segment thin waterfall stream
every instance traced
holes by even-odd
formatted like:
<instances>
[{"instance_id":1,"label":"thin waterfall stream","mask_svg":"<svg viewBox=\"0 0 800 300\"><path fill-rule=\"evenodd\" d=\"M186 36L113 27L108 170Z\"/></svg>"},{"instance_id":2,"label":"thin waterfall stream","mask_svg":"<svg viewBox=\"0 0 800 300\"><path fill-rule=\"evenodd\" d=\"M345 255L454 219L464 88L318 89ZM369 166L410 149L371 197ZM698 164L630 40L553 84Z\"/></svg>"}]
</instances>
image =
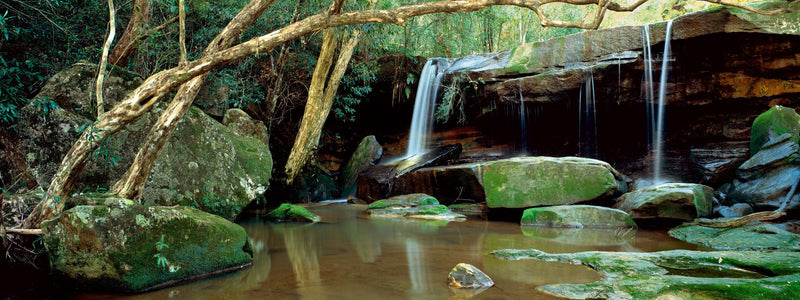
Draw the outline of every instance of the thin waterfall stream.
<instances>
[{"instance_id":1,"label":"thin waterfall stream","mask_svg":"<svg viewBox=\"0 0 800 300\"><path fill-rule=\"evenodd\" d=\"M655 138L654 171L654 182L658 183L662 181L662 172L664 145L664 136L665 112L664 112L667 99L666 98L666 90L669 62L670 50L671 30L673 22L670 19L667 23L665 37L665 44L662 59L661 73L659 87L657 122Z\"/></svg>"}]
</instances>

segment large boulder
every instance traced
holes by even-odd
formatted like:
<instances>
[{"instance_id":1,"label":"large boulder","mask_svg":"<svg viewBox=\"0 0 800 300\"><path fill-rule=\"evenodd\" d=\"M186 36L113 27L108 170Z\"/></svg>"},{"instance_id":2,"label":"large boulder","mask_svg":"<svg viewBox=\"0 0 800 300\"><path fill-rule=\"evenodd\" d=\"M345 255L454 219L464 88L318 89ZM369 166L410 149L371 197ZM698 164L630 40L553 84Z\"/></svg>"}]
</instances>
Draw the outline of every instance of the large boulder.
<instances>
[{"instance_id":1,"label":"large boulder","mask_svg":"<svg viewBox=\"0 0 800 300\"><path fill-rule=\"evenodd\" d=\"M97 199L103 205L79 205L65 211L42 223L43 238L52 270L57 276L66 278L85 288L123 292L139 292L223 272L237 270L252 263L252 249L244 228L220 217L192 208L182 206L172 207L152 207L135 204L130 200L112 197Z\"/></svg>"},{"instance_id":2,"label":"large boulder","mask_svg":"<svg viewBox=\"0 0 800 300\"><path fill-rule=\"evenodd\" d=\"M792 186L800 180L800 148L789 133L785 133L777 137L773 137L766 143L747 161L738 168L736 180L733 181L733 191L728 194L728 201L734 203L749 203L758 210L774 210L781 206ZM800 203L800 194L794 194L788 204L787 209L797 208Z\"/></svg>"},{"instance_id":3,"label":"large boulder","mask_svg":"<svg viewBox=\"0 0 800 300\"><path fill-rule=\"evenodd\" d=\"M358 178L358 174L369 167L377 164L380 160L383 153L383 148L377 141L374 135L370 135L363 138L342 170L340 177L340 180L343 191L342 197L345 197L355 195L356 189L355 183Z\"/></svg>"},{"instance_id":4,"label":"large boulder","mask_svg":"<svg viewBox=\"0 0 800 300\"><path fill-rule=\"evenodd\" d=\"M268 146L262 141L224 126L195 108L191 108L181 120L156 159L151 175L145 185L142 198L147 204L160 205L184 204L194 206L230 219L236 218L240 211L253 200L262 197L268 186L272 168L272 159ZM65 155L83 130L95 130L91 123L93 119L92 98L88 96L94 81L88 74L94 72L95 66L88 64L78 64L54 76L31 103L21 109L21 117L16 125L18 145L33 176L38 184L47 187ZM77 190L107 188L120 179L131 164L145 136L164 109L163 102L113 135L94 152L77 185ZM111 85L106 90L107 109L120 101L125 94L137 86L138 75L115 70L110 78L121 78L105 81Z\"/></svg>"},{"instance_id":5,"label":"large boulder","mask_svg":"<svg viewBox=\"0 0 800 300\"><path fill-rule=\"evenodd\" d=\"M627 228L636 227L636 224L628 214L620 210L611 208L587 205L562 205L558 206L540 207L526 209L523 213L521 220L521 225L526 226L552 227L569 228Z\"/></svg>"},{"instance_id":6,"label":"large boulder","mask_svg":"<svg viewBox=\"0 0 800 300\"><path fill-rule=\"evenodd\" d=\"M627 188L620 174L607 163L594 159L574 157L555 158L551 157L521 157L496 161L486 164L482 169L482 181L485 192L487 205L491 208L517 208L554 205L570 204L611 197L626 191Z\"/></svg>"},{"instance_id":7,"label":"large boulder","mask_svg":"<svg viewBox=\"0 0 800 300\"><path fill-rule=\"evenodd\" d=\"M707 227L691 224L684 224L670 230L669 235L673 237L687 242L701 245L720 250L744 250L777 251L800 251L800 235L783 230L774 225L765 223L757 223L733 228L715 228Z\"/></svg>"},{"instance_id":8,"label":"large boulder","mask_svg":"<svg viewBox=\"0 0 800 300\"><path fill-rule=\"evenodd\" d=\"M763 146L775 137L785 134L789 134L792 140L796 145L800 139L800 116L791 108L776 105L771 108L757 117L753 123L750 141L750 151L751 155L757 154Z\"/></svg>"},{"instance_id":9,"label":"large boulder","mask_svg":"<svg viewBox=\"0 0 800 300\"><path fill-rule=\"evenodd\" d=\"M696 218L707 216L712 212L713 198L714 190L707 186L698 184L676 183L667 183L654 186L650 186L628 193L622 195L617 203L615 207L630 214L632 218L636 220L643 219L660 219L683 220L690 221Z\"/></svg>"},{"instance_id":10,"label":"large boulder","mask_svg":"<svg viewBox=\"0 0 800 300\"><path fill-rule=\"evenodd\" d=\"M237 108L233 108L226 111L222 121L222 124L244 135L250 136L262 142L267 146L269 143L269 139L268 130L262 121L257 120L248 115L247 113L242 110Z\"/></svg>"}]
</instances>

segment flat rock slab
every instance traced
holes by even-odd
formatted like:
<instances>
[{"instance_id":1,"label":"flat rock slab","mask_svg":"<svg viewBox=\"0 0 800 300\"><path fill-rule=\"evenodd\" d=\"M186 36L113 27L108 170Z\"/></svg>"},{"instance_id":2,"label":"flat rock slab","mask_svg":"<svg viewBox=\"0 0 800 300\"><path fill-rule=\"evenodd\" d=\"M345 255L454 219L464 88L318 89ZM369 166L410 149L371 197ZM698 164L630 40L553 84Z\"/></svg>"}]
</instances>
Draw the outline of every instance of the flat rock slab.
<instances>
[{"instance_id":1,"label":"flat rock slab","mask_svg":"<svg viewBox=\"0 0 800 300\"><path fill-rule=\"evenodd\" d=\"M440 204L435 198L425 194L417 193L418 194L400 195L385 199L379 200L370 204L367 208L366 213L371 217L398 218L451 221L462 221L466 219L465 215L452 212L447 206Z\"/></svg>"},{"instance_id":2,"label":"flat rock slab","mask_svg":"<svg viewBox=\"0 0 800 300\"><path fill-rule=\"evenodd\" d=\"M658 218L683 220L690 221L698 217L708 216L712 211L713 197L714 190L707 186L698 184L676 183L667 183L654 186L645 187L622 195L615 207L628 213L634 220L643 219L654 219Z\"/></svg>"},{"instance_id":3,"label":"flat rock slab","mask_svg":"<svg viewBox=\"0 0 800 300\"><path fill-rule=\"evenodd\" d=\"M669 231L669 235L673 237L684 241L709 247L720 250L769 250L800 251L800 235L789 232L771 224L763 223L756 223L739 227L729 228L713 228L687 224L676 227Z\"/></svg>"},{"instance_id":4,"label":"flat rock slab","mask_svg":"<svg viewBox=\"0 0 800 300\"><path fill-rule=\"evenodd\" d=\"M523 213L521 220L521 225L526 226L552 227L559 228L613 228L636 227L636 224L630 216L623 211L616 209L604 207L588 205L560 205L562 206L539 207L526 209Z\"/></svg>"},{"instance_id":5,"label":"flat rock slab","mask_svg":"<svg viewBox=\"0 0 800 300\"><path fill-rule=\"evenodd\" d=\"M552 284L539 287L540 291L560 297L575 299L776 299L796 299L800 294L800 252L721 251L711 252L676 250L646 253L624 252L607 252L597 251L573 253L552 254L533 249L505 249L493 251L492 254L502 259L514 260L527 259L585 265L602 273L605 277L598 282L583 284Z\"/></svg>"}]
</instances>

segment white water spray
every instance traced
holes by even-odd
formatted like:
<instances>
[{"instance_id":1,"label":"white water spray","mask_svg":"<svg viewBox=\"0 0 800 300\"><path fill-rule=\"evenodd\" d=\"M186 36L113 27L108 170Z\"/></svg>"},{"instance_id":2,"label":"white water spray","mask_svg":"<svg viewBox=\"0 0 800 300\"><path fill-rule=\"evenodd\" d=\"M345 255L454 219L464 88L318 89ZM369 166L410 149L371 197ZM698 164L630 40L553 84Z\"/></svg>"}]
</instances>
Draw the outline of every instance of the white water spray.
<instances>
[{"instance_id":1,"label":"white water spray","mask_svg":"<svg viewBox=\"0 0 800 300\"><path fill-rule=\"evenodd\" d=\"M663 141L664 123L664 113L666 101L666 90L668 70L670 45L671 36L672 20L668 20L666 28L665 43L662 59L662 67L660 79L658 104L657 123L655 139L656 147L655 145L654 164L654 183L658 183L661 182L663 153L664 149Z\"/></svg>"},{"instance_id":2,"label":"white water spray","mask_svg":"<svg viewBox=\"0 0 800 300\"><path fill-rule=\"evenodd\" d=\"M436 98L439 85L438 66L435 59L428 59L421 72L415 98L415 102L411 126L409 134L409 140L406 153L406 157L423 154L426 150L427 137L431 134L433 125L433 117Z\"/></svg>"}]
</instances>

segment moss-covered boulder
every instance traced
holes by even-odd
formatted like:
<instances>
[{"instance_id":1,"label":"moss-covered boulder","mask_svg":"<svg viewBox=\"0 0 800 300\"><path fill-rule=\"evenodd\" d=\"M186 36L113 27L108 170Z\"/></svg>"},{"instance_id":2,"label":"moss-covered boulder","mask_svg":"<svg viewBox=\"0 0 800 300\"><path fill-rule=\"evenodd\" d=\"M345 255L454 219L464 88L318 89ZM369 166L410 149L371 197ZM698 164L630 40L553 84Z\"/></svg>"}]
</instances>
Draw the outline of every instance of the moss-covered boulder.
<instances>
[{"instance_id":1,"label":"moss-covered boulder","mask_svg":"<svg viewBox=\"0 0 800 300\"><path fill-rule=\"evenodd\" d=\"M603 279L594 283L578 284L552 284L539 287L540 291L561 297L573 299L794 299L800 296L800 252L773 252L739 251L703 252L683 250L676 250L646 253L592 251L588 252L552 254L533 249L505 249L491 252L497 257L510 260L529 259L586 265L605 275Z\"/></svg>"},{"instance_id":2,"label":"moss-covered boulder","mask_svg":"<svg viewBox=\"0 0 800 300\"><path fill-rule=\"evenodd\" d=\"M272 169L272 157L268 146L264 141L224 126L193 106L181 120L172 135L159 153L142 194L147 205L172 205L179 204L196 207L232 220L252 201L262 196L268 187ZM62 159L83 130L93 130L91 122L94 118L91 98L88 93L93 90L95 65L79 63L51 78L32 102L21 109L21 117L16 125L20 152L37 183L47 188ZM77 186L77 190L111 187L128 169L149 130L167 105L161 102L142 116L113 135L92 154ZM142 81L137 74L115 70L107 81L106 96L107 110Z\"/></svg>"},{"instance_id":3,"label":"moss-covered boulder","mask_svg":"<svg viewBox=\"0 0 800 300\"><path fill-rule=\"evenodd\" d=\"M561 206L539 207L524 210L521 220L521 225L526 226L552 227L561 228L617 228L636 227L636 224L628 214L620 210L611 208L587 205L563 205Z\"/></svg>"},{"instance_id":4,"label":"moss-covered boulder","mask_svg":"<svg viewBox=\"0 0 800 300\"><path fill-rule=\"evenodd\" d=\"M268 130L262 121L257 120L248 115L246 112L238 108L234 108L226 111L223 117L222 124L244 135L250 136L262 142L267 145L269 144L269 139Z\"/></svg>"},{"instance_id":5,"label":"moss-covered boulder","mask_svg":"<svg viewBox=\"0 0 800 300\"><path fill-rule=\"evenodd\" d=\"M502 160L485 164L482 174L482 181L485 191L487 205L491 208L517 208L554 205L570 204L611 197L626 191L627 188L618 172L607 163L594 159L574 157L555 158L551 157L522 157Z\"/></svg>"},{"instance_id":6,"label":"moss-covered boulder","mask_svg":"<svg viewBox=\"0 0 800 300\"><path fill-rule=\"evenodd\" d=\"M343 190L342 197L354 196L356 192L356 183L359 173L369 167L374 165L379 162L383 153L383 148L377 141L374 135L370 135L363 138L342 170L340 177L340 182Z\"/></svg>"},{"instance_id":7,"label":"moss-covered boulder","mask_svg":"<svg viewBox=\"0 0 800 300\"><path fill-rule=\"evenodd\" d=\"M626 212L635 220L644 219L661 219L684 220L689 221L699 217L707 216L712 212L713 196L714 190L708 186L697 184L675 183L667 183L654 186L650 186L628 193L622 195L615 207Z\"/></svg>"},{"instance_id":8,"label":"moss-covered boulder","mask_svg":"<svg viewBox=\"0 0 800 300\"><path fill-rule=\"evenodd\" d=\"M793 141L796 145L800 139L800 116L791 108L776 105L760 115L754 120L751 132L750 145L750 155L752 156L759 152L762 146L768 142L772 138L786 133L790 134Z\"/></svg>"},{"instance_id":9,"label":"moss-covered boulder","mask_svg":"<svg viewBox=\"0 0 800 300\"><path fill-rule=\"evenodd\" d=\"M688 242L720 250L769 250L800 251L800 235L786 231L774 225L765 223L755 223L739 227L727 228L713 228L690 224L685 224L672 229L669 232L670 236Z\"/></svg>"},{"instance_id":10,"label":"moss-covered boulder","mask_svg":"<svg viewBox=\"0 0 800 300\"><path fill-rule=\"evenodd\" d=\"M109 197L101 201L105 205L79 205L61 213L52 219L42 223L43 239L53 273L73 281L79 286L90 289L107 290L118 292L136 292L165 286L218 273L236 270L252 263L252 250L246 233L242 227L220 217L190 207L154 207L140 205L126 199Z\"/></svg>"},{"instance_id":11,"label":"moss-covered boulder","mask_svg":"<svg viewBox=\"0 0 800 300\"><path fill-rule=\"evenodd\" d=\"M386 199L379 200L369 204L366 213L372 217L397 218L423 219L432 220L461 221L466 219L466 216L451 211L445 205L441 205L435 198L425 194L410 194L396 196Z\"/></svg>"},{"instance_id":12,"label":"moss-covered boulder","mask_svg":"<svg viewBox=\"0 0 800 300\"><path fill-rule=\"evenodd\" d=\"M283 203L277 208L273 210L266 214L266 219L271 220L277 222L319 222L321 217L311 212L307 209L303 207L287 203Z\"/></svg>"}]
</instances>

